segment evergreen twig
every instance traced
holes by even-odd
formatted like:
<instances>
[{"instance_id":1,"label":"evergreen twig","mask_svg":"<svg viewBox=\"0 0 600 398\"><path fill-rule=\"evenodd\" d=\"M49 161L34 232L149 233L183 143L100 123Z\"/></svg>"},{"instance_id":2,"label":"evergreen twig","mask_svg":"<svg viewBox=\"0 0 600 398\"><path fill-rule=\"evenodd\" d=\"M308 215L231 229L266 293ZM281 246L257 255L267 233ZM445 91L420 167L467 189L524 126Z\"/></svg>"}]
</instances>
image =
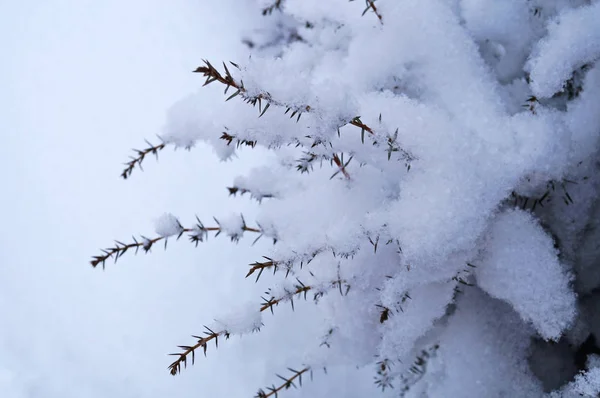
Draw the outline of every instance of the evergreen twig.
<instances>
[{"instance_id":1,"label":"evergreen twig","mask_svg":"<svg viewBox=\"0 0 600 398\"><path fill-rule=\"evenodd\" d=\"M288 389L292 387L297 388L294 382L297 378L298 385L302 387L302 375L305 373L310 371L312 369L309 367L305 367L299 371L291 368L287 369L294 374L286 378L280 375L275 375L279 378L284 382L278 386L274 385L266 388L267 392L260 388L254 398L268 398L273 396L277 398L279 392L285 389ZM312 379L312 372L311 377Z\"/></svg>"}]
</instances>

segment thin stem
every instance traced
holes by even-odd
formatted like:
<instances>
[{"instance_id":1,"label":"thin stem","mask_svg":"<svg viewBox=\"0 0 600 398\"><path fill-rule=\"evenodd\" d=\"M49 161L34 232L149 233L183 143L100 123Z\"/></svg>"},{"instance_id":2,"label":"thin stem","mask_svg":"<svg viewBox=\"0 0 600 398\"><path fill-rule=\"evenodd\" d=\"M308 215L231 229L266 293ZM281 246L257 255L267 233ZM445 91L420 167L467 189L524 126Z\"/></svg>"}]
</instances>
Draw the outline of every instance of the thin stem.
<instances>
[{"instance_id":1,"label":"thin stem","mask_svg":"<svg viewBox=\"0 0 600 398\"><path fill-rule=\"evenodd\" d=\"M291 387L296 387L294 382L297 378L300 386L302 382L302 375L310 370L310 367L306 367L301 370L297 371L290 369L294 374L288 378L283 377L278 375L277 376L283 380L283 383L277 387L274 385L268 388L269 392L267 393L262 389L257 392L256 398L266 398L274 396L277 397L279 392L285 389L289 389Z\"/></svg>"}]
</instances>

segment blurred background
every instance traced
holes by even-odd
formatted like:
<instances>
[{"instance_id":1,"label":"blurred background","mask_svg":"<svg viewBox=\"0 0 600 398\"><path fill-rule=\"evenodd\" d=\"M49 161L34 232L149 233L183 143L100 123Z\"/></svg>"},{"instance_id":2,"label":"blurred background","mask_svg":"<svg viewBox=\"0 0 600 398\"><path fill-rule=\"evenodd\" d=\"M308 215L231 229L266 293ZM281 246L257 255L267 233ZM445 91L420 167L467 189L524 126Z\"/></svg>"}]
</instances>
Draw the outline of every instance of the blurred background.
<instances>
[{"instance_id":1,"label":"blurred background","mask_svg":"<svg viewBox=\"0 0 600 398\"><path fill-rule=\"evenodd\" d=\"M193 223L195 213L204 219L237 211L251 217L255 209L249 198L228 198L226 188L241 170L261 162L261 154L247 150L232 162L221 163L203 144L189 152L164 149L157 163L152 157L127 182L118 177L133 148L145 147L144 138L156 143L170 105L199 89L204 80L190 72L204 59L242 61L248 55L241 41L242 33L260 23L260 15L248 0L192 1L132 0L128 1L0 0L0 164L1 168L0 213L0 396L4 398L37 397L145 397L252 396L263 380L272 379L258 358L240 358L240 338L221 345L217 356L211 346L210 361L197 361L196 367L173 378L167 369L177 345L193 343L190 334L198 334L219 312L243 301L257 300L258 290L244 280L248 263L261 257L260 245L250 248L251 239L234 246L225 239L217 239L196 248L185 240L170 243L167 252L156 246L150 255L127 255L117 264L108 263L106 271L91 268L89 259L116 239L129 241L132 234L154 235L153 220L165 212L172 212L184 223ZM223 100L221 88L204 88L207 103Z\"/></svg>"}]
</instances>

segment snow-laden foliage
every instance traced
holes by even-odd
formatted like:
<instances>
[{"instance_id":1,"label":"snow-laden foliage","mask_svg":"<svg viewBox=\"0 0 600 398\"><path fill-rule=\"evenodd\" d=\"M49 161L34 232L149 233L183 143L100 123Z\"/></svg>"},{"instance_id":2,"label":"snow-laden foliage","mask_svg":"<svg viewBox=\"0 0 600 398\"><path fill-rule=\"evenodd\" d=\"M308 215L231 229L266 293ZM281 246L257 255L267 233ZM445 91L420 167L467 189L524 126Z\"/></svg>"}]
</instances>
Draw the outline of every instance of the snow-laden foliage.
<instances>
[{"instance_id":1,"label":"snow-laden foliage","mask_svg":"<svg viewBox=\"0 0 600 398\"><path fill-rule=\"evenodd\" d=\"M275 155L269 165L246 171L228 186L229 194L247 194L259 204L260 215L251 222L238 214L186 229L170 214L158 221L158 238L117 244L92 260L95 266L132 248L149 250L154 242L185 232L196 245L214 231L237 242L246 234L272 239L263 260L252 263L248 276L269 278L273 281L260 306L239 305L242 311L213 323L194 345L185 346L170 369L176 375L195 353L221 337L261 330L261 314L283 303L305 300L317 302L312 315L323 337L320 343L306 337L305 361L279 384L258 392L257 397L273 396L314 370L338 365L371 367L384 396L447 397L535 397L598 393L599 368L584 359L598 347L581 344L595 334L598 315L581 301L594 299L600 285L598 266L598 158L600 114L600 2L579 0L383 0L362 2L342 0L283 0L258 2L265 23L243 39L253 53L247 60L204 60L195 71L207 84L220 85L226 94L210 107L201 106L200 93L181 100L170 110L159 145L138 152L122 176L128 178L149 152L155 154L167 146L192 148L197 141L208 142L222 160L231 159L236 152L265 148ZM556 342L569 346L557 364L577 362L576 370L557 380L538 370ZM286 324L282 333L292 333L297 327ZM230 214L233 209L214 209Z\"/></svg>"}]
</instances>

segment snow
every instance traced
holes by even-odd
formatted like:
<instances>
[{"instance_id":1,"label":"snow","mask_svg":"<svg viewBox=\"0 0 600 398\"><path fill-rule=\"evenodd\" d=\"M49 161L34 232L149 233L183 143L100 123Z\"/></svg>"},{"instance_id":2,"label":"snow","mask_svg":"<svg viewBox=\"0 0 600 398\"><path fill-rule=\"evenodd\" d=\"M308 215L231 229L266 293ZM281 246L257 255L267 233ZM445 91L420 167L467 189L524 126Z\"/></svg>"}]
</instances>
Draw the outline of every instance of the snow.
<instances>
[{"instance_id":1,"label":"snow","mask_svg":"<svg viewBox=\"0 0 600 398\"><path fill-rule=\"evenodd\" d=\"M597 24L600 17L600 3L595 2L587 6L584 6L562 12L548 24L548 34L537 46L536 55L532 57L527 66L531 74L533 94L542 97L549 97L563 89L563 85L575 69L600 58L600 32L597 28Z\"/></svg>"},{"instance_id":2,"label":"snow","mask_svg":"<svg viewBox=\"0 0 600 398\"><path fill-rule=\"evenodd\" d=\"M318 366L373 366L375 357L400 363L389 377L409 390L429 396L542 396L542 381L528 369L527 359L531 338L556 341L566 336L572 340L591 330L578 311L578 271L595 281L593 230L589 225L598 186L592 164L598 149L597 85L598 31L594 26L598 5L577 1L408 0L375 2L383 23L359 2L287 0L256 35L258 43L265 43L268 31L281 40L258 48L233 74L244 83L246 99L259 96L273 106L258 118L258 109L238 100L214 104L209 113L185 115L197 99L191 96L169 120L163 138L170 142L207 141L220 154L218 115L236 144L250 141L276 155L265 168L249 170L232 182L236 193L248 193L260 205L256 222L278 240L267 256L286 264L292 275L320 293L308 313L316 320L326 320L320 328L312 327L301 357ZM425 347L440 345L424 377L405 378L413 360ZM270 295L289 295L295 284L278 272L268 286ZM351 286L349 295L329 293L325 287L341 278ZM234 217L226 229L231 237L241 234L240 219ZM329 329L326 353L313 341ZM575 71L577 75L564 93L557 95ZM472 378L477 382L471 389L461 390ZM590 256L577 254L580 247Z\"/></svg>"},{"instance_id":3,"label":"snow","mask_svg":"<svg viewBox=\"0 0 600 398\"><path fill-rule=\"evenodd\" d=\"M572 278L557 257L558 253L551 238L530 214L520 210L509 210L496 216L485 239L482 257L476 272L478 285L493 297L509 302L524 320L532 323L544 339L558 340L566 328L570 326L576 314L576 296L569 286Z\"/></svg>"},{"instance_id":4,"label":"snow","mask_svg":"<svg viewBox=\"0 0 600 398\"><path fill-rule=\"evenodd\" d=\"M539 397L543 396L541 385L532 375L527 363L529 339L533 333L505 303L490 298L478 289L468 289L459 301L456 312L451 318L439 344L438 361L432 364L431 380L427 385L427 396L459 396L465 398L491 396L506 396Z\"/></svg>"},{"instance_id":5,"label":"snow","mask_svg":"<svg viewBox=\"0 0 600 398\"><path fill-rule=\"evenodd\" d=\"M600 298L598 269L599 193L600 69L599 2L580 0L377 0L375 12L366 1L285 0L267 16L260 11L274 2L246 0L240 20L229 20L232 9L215 18L215 26L235 26L253 12L241 35L248 48L231 59L206 58L224 75L226 65L240 94L226 101L236 87L226 88L219 77L200 89L206 78L190 72L202 59L185 70L195 79L186 94L179 95L165 115L159 138L169 147L191 149L176 154L191 165L151 185L183 183L183 188L160 192L190 206L176 211L189 221L197 211L206 224L183 224L168 212L155 221L155 233L163 239L186 232L201 251L218 247L222 257L196 254L176 296L186 302L185 312L174 304L159 305L178 322L168 327L190 335L204 324L216 331L244 337L221 343L206 361L230 353L231 366L249 370L236 376L258 388L274 381L259 372L280 374L290 367L332 368L330 378L285 394L291 396L335 397L334 387L342 383L347 397L373 396L373 375L382 375L398 388L381 396L474 397L541 397L547 394L594 394L598 384L597 358L591 357L581 372L536 372L529 358L534 350L537 363L569 369L580 344L589 336L600 336L600 318L593 308ZM243 277L256 258L275 262L257 280ZM261 298L280 300L272 316L261 316ZM148 184L155 171L135 171L128 183ZM213 164L204 163L208 155L202 142L211 148L228 178ZM175 160L161 150L161 168ZM256 256L248 259L232 254L235 249ZM550 374L561 374L548 392ZM154 289L157 295L174 295L166 288ZM394 364L389 370L381 371L381 360ZM216 183L219 199L208 200ZM155 240L143 239L142 245L148 249ZM18 379L5 371L9 385ZM239 161L249 155L257 164ZM217 28L209 39L219 42ZM136 210L149 212L150 202ZM213 362L196 366L213 369ZM235 372L225 365L223 375Z\"/></svg>"},{"instance_id":6,"label":"snow","mask_svg":"<svg viewBox=\"0 0 600 398\"><path fill-rule=\"evenodd\" d=\"M155 223L155 230L158 235L162 237L169 237L175 235L179 235L183 231L183 227L179 221L175 216L170 213L165 213L157 219Z\"/></svg>"},{"instance_id":7,"label":"snow","mask_svg":"<svg viewBox=\"0 0 600 398\"><path fill-rule=\"evenodd\" d=\"M221 317L215 319L215 325L210 329L217 331L225 330L232 335L243 335L258 331L263 326L262 319L262 314L259 310L258 306L254 303L249 303L245 306L237 307Z\"/></svg>"},{"instance_id":8,"label":"snow","mask_svg":"<svg viewBox=\"0 0 600 398\"><path fill-rule=\"evenodd\" d=\"M590 356L588 360L588 370L581 372L575 376L574 380L561 389L559 392L554 392L550 394L550 398L560 398L558 397L572 398L585 397L590 398L597 397L600 392L600 366L598 366L598 356Z\"/></svg>"},{"instance_id":9,"label":"snow","mask_svg":"<svg viewBox=\"0 0 600 398\"><path fill-rule=\"evenodd\" d=\"M235 241L239 240L244 233L244 228L246 225L242 216L238 214L232 214L226 217L216 220L222 232L231 238L231 240Z\"/></svg>"}]
</instances>

